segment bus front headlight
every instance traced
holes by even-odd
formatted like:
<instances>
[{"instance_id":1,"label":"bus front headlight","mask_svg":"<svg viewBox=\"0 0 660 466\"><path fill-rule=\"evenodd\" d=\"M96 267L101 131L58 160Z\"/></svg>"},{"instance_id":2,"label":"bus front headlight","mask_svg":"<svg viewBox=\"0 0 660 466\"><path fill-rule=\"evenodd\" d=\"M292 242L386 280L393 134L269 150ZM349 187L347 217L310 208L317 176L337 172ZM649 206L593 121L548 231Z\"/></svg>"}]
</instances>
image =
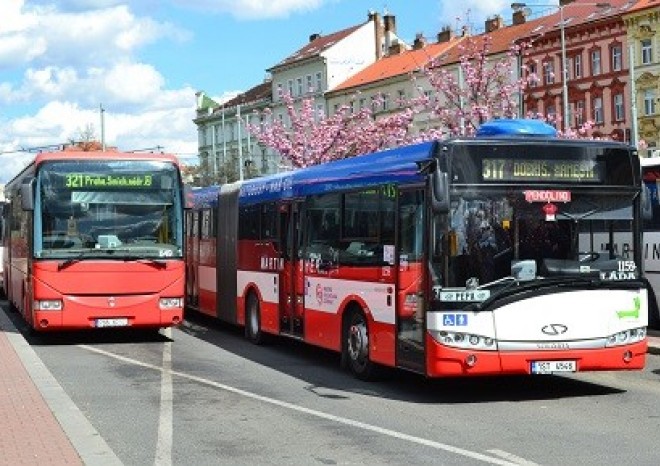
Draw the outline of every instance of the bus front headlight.
<instances>
[{"instance_id":1,"label":"bus front headlight","mask_svg":"<svg viewBox=\"0 0 660 466\"><path fill-rule=\"evenodd\" d=\"M606 347L611 347L620 346L628 344L636 343L645 339L646 335L646 327L640 327L615 333L615 334L610 335L607 339Z\"/></svg>"},{"instance_id":2,"label":"bus front headlight","mask_svg":"<svg viewBox=\"0 0 660 466\"><path fill-rule=\"evenodd\" d=\"M464 349L493 351L497 350L497 346L496 341L492 338L474 334L457 332L439 331L430 330L431 336L439 343L447 346Z\"/></svg>"},{"instance_id":3,"label":"bus front headlight","mask_svg":"<svg viewBox=\"0 0 660 466\"><path fill-rule=\"evenodd\" d=\"M33 305L33 310L38 311L62 311L63 307L63 302L60 300L54 299L56 300L34 300Z\"/></svg>"}]
</instances>

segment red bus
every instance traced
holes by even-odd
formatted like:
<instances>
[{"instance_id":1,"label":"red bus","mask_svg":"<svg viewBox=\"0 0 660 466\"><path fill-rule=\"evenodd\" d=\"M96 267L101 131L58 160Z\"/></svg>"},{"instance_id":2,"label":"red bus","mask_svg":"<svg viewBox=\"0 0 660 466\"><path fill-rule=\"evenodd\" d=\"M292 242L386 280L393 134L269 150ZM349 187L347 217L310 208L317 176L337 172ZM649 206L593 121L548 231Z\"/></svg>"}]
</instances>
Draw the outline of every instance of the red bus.
<instances>
[{"instance_id":1,"label":"red bus","mask_svg":"<svg viewBox=\"0 0 660 466\"><path fill-rule=\"evenodd\" d=\"M183 258L183 188L178 161L173 155L111 152L53 152L38 154L26 168L6 185L4 253L4 289L11 307L16 308L34 331L46 331L117 327L163 328L182 322L185 279L185 266Z\"/></svg>"},{"instance_id":2,"label":"red bus","mask_svg":"<svg viewBox=\"0 0 660 466\"><path fill-rule=\"evenodd\" d=\"M245 327L245 336L257 344L268 334L291 337L341 353L341 363L361 378L370 378L379 365L401 368L432 377L507 374L539 374L644 368L647 347L648 285L641 272L640 168L637 153L627 145L606 141L560 140L552 137L554 129L540 122L515 120L484 125L481 136L412 145L215 188L200 193L197 207L187 213L189 286L188 302L194 310ZM628 244L624 257L613 248L614 239Z\"/></svg>"}]
</instances>

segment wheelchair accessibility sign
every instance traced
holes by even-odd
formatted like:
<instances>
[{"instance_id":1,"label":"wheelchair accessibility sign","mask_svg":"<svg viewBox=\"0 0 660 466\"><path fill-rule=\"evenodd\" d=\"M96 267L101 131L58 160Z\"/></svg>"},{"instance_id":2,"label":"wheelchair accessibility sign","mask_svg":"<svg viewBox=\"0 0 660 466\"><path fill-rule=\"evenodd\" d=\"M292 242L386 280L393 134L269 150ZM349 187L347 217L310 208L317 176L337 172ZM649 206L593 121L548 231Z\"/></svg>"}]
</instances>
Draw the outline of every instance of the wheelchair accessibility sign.
<instances>
[{"instance_id":1,"label":"wheelchair accessibility sign","mask_svg":"<svg viewBox=\"0 0 660 466\"><path fill-rule=\"evenodd\" d=\"M443 326L468 326L468 314L462 313L448 313L443 315Z\"/></svg>"}]
</instances>

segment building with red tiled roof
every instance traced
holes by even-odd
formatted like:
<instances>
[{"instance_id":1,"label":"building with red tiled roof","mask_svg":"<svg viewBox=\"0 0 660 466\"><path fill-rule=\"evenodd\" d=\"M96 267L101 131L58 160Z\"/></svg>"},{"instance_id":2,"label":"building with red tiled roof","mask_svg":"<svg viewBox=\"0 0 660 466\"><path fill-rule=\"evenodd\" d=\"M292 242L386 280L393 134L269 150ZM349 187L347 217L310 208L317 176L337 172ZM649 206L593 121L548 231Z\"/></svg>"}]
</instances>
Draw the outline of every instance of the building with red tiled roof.
<instances>
[{"instance_id":1,"label":"building with red tiled roof","mask_svg":"<svg viewBox=\"0 0 660 466\"><path fill-rule=\"evenodd\" d=\"M428 45L422 36L418 35L412 50L392 54L378 61L345 81L326 95L331 112L343 104L349 104L356 108L371 104L377 115L396 111L403 106L402 102L425 94L431 99L439 99L422 70L434 61L457 77L461 58L465 51L463 46L468 42L479 46L488 40L488 62L493 63L511 59L508 55L509 50L519 37L530 34L534 31L540 33L547 28L545 17L527 22L523 11L514 13L511 25L506 26L500 16L489 17L485 23L485 33L474 36L467 35L465 29L460 37L453 37L450 29L444 29L438 35L438 41ZM415 125L418 130L439 128L439 122L433 119L429 113L421 113L415 117ZM512 63L511 68L517 71L519 67ZM519 76L511 76L512 82Z\"/></svg>"},{"instance_id":2,"label":"building with red tiled roof","mask_svg":"<svg viewBox=\"0 0 660 466\"><path fill-rule=\"evenodd\" d=\"M560 126L575 129L588 120L595 123L591 136L610 137L617 140L630 140L630 102L628 86L629 64L626 34L622 15L635 4L635 0L610 0L605 8L591 1L575 0L563 0L554 12L546 17L550 28L540 35L530 34L520 39L533 42L533 46L525 60L528 70L538 76L537 82L528 87L524 98L525 110L556 117L561 121L567 115L569 120L565 126L563 120ZM562 49L566 57L566 83L563 78ZM564 39L562 48L561 30L563 16ZM563 103L565 96L569 103L565 112Z\"/></svg>"},{"instance_id":3,"label":"building with red tiled roof","mask_svg":"<svg viewBox=\"0 0 660 466\"><path fill-rule=\"evenodd\" d=\"M464 37L453 37L447 28L438 35L438 42L428 44L422 35L418 34L411 49L407 50L395 46L390 48L385 56L360 72L352 76L326 94L329 112L334 114L341 105L347 104L352 106L354 111L369 105L377 116L395 112L407 106L407 101L416 94L416 85L412 79L412 75L419 75L424 67L453 48L461 41Z\"/></svg>"},{"instance_id":4,"label":"building with red tiled roof","mask_svg":"<svg viewBox=\"0 0 660 466\"><path fill-rule=\"evenodd\" d=\"M382 57L383 51L392 46L406 47L397 36L395 16L390 14L382 15L370 12L366 21L326 35L314 33L303 46L268 69L269 77L265 82L254 87L221 105L199 92L197 96L197 116L194 121L198 129L200 164L205 165L210 181L225 182L279 171L282 165L281 157L271 149L257 144L245 127L245 120L257 124L259 117L257 113L268 107L272 110L272 118L288 119L281 97L286 92L296 100L311 98L319 114L327 115L325 93Z\"/></svg>"}]
</instances>

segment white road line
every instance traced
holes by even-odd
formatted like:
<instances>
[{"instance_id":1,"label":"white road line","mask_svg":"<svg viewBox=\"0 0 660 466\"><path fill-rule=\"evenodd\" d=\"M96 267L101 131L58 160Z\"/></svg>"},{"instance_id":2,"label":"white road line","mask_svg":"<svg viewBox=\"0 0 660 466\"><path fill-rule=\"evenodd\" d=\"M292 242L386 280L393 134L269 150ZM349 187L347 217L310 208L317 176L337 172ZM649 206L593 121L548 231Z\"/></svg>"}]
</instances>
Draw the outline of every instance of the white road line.
<instances>
[{"instance_id":1,"label":"white road line","mask_svg":"<svg viewBox=\"0 0 660 466\"><path fill-rule=\"evenodd\" d=\"M377 433L394 438L433 448L490 464L506 466L517 466L521 463L513 462L446 444L380 427L362 422L337 416L257 394L206 379L196 376L176 371L170 371L170 374L249 398L287 409L307 414L312 416L346 425L360 429ZM81 348L131 364L163 372L163 368L157 366L86 345L80 345Z\"/></svg>"},{"instance_id":2,"label":"white road line","mask_svg":"<svg viewBox=\"0 0 660 466\"><path fill-rule=\"evenodd\" d=\"M487 452L495 455L505 459L514 463L521 466L539 466L538 464L520 457L516 455L502 450L496 449L490 449L492 450L487 450Z\"/></svg>"},{"instance_id":3,"label":"white road line","mask_svg":"<svg viewBox=\"0 0 660 466\"><path fill-rule=\"evenodd\" d=\"M159 422L156 452L155 465L160 466L172 466L173 424L173 388L171 366L172 368L171 348L172 344L171 339L172 334L170 326L163 331L166 338L170 340L164 343L162 362L161 381L161 392Z\"/></svg>"}]
</instances>

